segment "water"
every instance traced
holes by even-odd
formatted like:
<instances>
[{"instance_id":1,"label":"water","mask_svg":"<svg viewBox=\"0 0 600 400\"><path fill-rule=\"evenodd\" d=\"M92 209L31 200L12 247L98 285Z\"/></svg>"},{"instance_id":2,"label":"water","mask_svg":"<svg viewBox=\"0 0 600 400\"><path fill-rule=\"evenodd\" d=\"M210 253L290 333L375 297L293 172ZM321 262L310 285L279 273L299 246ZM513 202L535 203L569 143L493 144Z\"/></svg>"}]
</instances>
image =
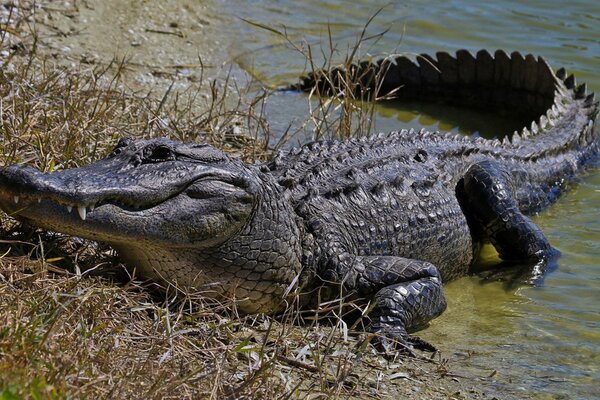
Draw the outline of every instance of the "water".
<instances>
[{"instance_id":1,"label":"water","mask_svg":"<svg viewBox=\"0 0 600 400\"><path fill-rule=\"evenodd\" d=\"M562 253L556 270L546 276L543 286L508 289L498 282L485 282L477 277L468 277L449 284L446 290L449 301L448 311L420 335L454 357L453 364L481 377L492 375L499 389L514 396L549 398L592 398L600 395L600 224L600 169L591 169L572 190L555 205L534 218L550 240ZM294 81L304 68L304 58L278 35L244 23L239 17L258 22L282 31L284 26L291 40L299 44L303 38L318 54L321 42L327 52L328 28L339 50L335 55L342 57L355 42L357 35L370 16L380 7L385 7L368 28L370 34L389 30L382 38L362 48L362 53L375 56L397 52L410 53L453 51L463 48L476 52L480 48L513 50L542 55L555 69L563 65L593 91L600 92L600 3L593 1L564 2L555 0L485 2L475 1L416 1L404 4L391 4L387 1L257 1L250 3L228 0L216 3L224 9L221 17L228 27L221 38L232 60L266 84L275 86ZM491 116L469 115L460 110L443 113L437 111L385 105L379 108L376 124L377 130L390 130L423 124L430 127L467 133L485 132L498 125ZM269 116L274 130L285 128L291 120L302 121L307 112L306 99L302 94L280 93L270 99Z\"/></svg>"}]
</instances>

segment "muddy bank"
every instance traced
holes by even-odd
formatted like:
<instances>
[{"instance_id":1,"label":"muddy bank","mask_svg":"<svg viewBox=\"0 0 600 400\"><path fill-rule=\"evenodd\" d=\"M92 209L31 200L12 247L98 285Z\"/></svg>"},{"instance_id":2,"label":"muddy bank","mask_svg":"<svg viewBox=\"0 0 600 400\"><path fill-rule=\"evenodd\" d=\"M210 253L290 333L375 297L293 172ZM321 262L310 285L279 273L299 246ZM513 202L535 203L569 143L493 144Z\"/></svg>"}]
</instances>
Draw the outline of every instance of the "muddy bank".
<instances>
[{"instance_id":1,"label":"muddy bank","mask_svg":"<svg viewBox=\"0 0 600 400\"><path fill-rule=\"evenodd\" d=\"M221 11L211 3L186 0L150 1L137 0L124 3L117 0L102 1L66 2L50 2L39 7L36 13L35 26L39 34L39 44L60 63L68 62L74 67L79 63L94 65L107 65L113 61L125 63L127 84L133 89L164 91L174 81L174 90L187 90L189 85L229 75L236 79L244 80L245 76L235 65L228 63L228 48L219 39L219 30L223 29L222 20L218 16Z\"/></svg>"}]
</instances>

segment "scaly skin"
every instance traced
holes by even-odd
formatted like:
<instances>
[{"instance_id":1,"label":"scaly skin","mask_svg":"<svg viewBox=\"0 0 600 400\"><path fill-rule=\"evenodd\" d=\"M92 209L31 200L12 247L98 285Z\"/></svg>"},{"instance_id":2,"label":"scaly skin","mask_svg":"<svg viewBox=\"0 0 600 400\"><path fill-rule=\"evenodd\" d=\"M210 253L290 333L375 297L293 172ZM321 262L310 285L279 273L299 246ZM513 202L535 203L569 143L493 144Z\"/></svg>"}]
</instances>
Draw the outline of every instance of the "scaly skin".
<instances>
[{"instance_id":1,"label":"scaly skin","mask_svg":"<svg viewBox=\"0 0 600 400\"><path fill-rule=\"evenodd\" d=\"M429 345L408 335L407 331L417 329L442 312L446 308L441 283L465 275L477 257L481 243L490 240L504 260L530 261L534 277L543 273L544 266L556 253L539 229L526 216L550 206L586 161L598 154L598 140L593 128L598 109L594 99L560 69L555 75L543 60L515 53L509 58L504 52L469 54L461 50L455 59L444 52L417 65L404 58L351 68L351 76L362 81L362 95L394 93L401 98L440 99L470 106L517 108L521 114L537 116L531 127L505 141L473 139L451 134L403 131L357 140L317 142L280 154L264 166L246 165L209 146L174 142L164 139L144 141L121 141L111 155L89 166L46 174L24 166L10 166L0 170L0 208L16 218L36 226L109 243L141 275L214 297L235 296L239 310L248 313L281 311L295 288L307 293L326 283L338 288L331 292L347 294L372 303L369 330L400 343L430 349ZM305 79L300 88L336 91L336 70L333 75L318 73Z\"/></svg>"}]
</instances>

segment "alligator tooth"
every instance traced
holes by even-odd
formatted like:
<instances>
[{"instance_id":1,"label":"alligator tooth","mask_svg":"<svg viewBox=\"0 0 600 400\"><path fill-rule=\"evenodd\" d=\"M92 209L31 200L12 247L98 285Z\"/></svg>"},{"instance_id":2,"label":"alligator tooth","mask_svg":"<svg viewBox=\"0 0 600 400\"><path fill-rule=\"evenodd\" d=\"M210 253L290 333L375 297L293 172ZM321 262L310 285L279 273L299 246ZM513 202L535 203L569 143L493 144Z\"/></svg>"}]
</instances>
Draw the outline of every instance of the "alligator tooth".
<instances>
[{"instance_id":1,"label":"alligator tooth","mask_svg":"<svg viewBox=\"0 0 600 400\"><path fill-rule=\"evenodd\" d=\"M19 196L14 196L13 199L16 205L17 204L19 203Z\"/></svg>"},{"instance_id":2,"label":"alligator tooth","mask_svg":"<svg viewBox=\"0 0 600 400\"><path fill-rule=\"evenodd\" d=\"M540 118L539 126L540 130L544 130L547 126L548 122L548 118L544 115L541 115Z\"/></svg>"},{"instance_id":3,"label":"alligator tooth","mask_svg":"<svg viewBox=\"0 0 600 400\"><path fill-rule=\"evenodd\" d=\"M66 207L69 214L72 210L73 208L73 207L72 205L67 205Z\"/></svg>"},{"instance_id":4,"label":"alligator tooth","mask_svg":"<svg viewBox=\"0 0 600 400\"><path fill-rule=\"evenodd\" d=\"M86 218L86 211L87 211L85 206L78 206L77 209L79 215L82 220L85 220Z\"/></svg>"},{"instance_id":5,"label":"alligator tooth","mask_svg":"<svg viewBox=\"0 0 600 400\"><path fill-rule=\"evenodd\" d=\"M38 197L37 200L38 204L41 203L42 200L41 197Z\"/></svg>"},{"instance_id":6,"label":"alligator tooth","mask_svg":"<svg viewBox=\"0 0 600 400\"><path fill-rule=\"evenodd\" d=\"M94 211L95 207L95 204L91 204L89 207L89 212L90 212Z\"/></svg>"}]
</instances>

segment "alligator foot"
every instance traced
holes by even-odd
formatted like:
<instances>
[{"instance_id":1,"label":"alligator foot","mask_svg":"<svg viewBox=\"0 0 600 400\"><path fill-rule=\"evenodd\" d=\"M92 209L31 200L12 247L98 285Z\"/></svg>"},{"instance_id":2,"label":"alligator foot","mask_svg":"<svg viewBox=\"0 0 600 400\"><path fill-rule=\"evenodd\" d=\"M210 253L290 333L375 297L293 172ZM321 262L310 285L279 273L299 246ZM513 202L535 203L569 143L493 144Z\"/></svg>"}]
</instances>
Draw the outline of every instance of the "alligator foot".
<instances>
[{"instance_id":1,"label":"alligator foot","mask_svg":"<svg viewBox=\"0 0 600 400\"><path fill-rule=\"evenodd\" d=\"M415 330L421 328L438 315L445 309L446 305L441 286L441 281L434 266L424 262L418 273L420 278L387 286L378 291L374 298L374 307L369 315L371 322L369 329L378 335L376 345L385 355L393 351L416 357L414 349L430 352L436 352L437 348L424 340L408 334L406 329Z\"/></svg>"},{"instance_id":2,"label":"alligator foot","mask_svg":"<svg viewBox=\"0 0 600 400\"><path fill-rule=\"evenodd\" d=\"M321 272L321 278L330 281L340 283L347 292L356 293L362 297L373 297L372 308L368 314L370 321L368 330L377 335L377 345L385 354L394 349L414 356L413 348L435 352L435 347L421 339L408 335L407 330L413 331L427 325L429 321L438 316L446 309L446 303L442 288L441 278L438 269L431 263L424 261L395 256L361 256L342 253L332 257L327 269Z\"/></svg>"},{"instance_id":3,"label":"alligator foot","mask_svg":"<svg viewBox=\"0 0 600 400\"><path fill-rule=\"evenodd\" d=\"M547 195L541 192L532 194L517 201L516 189L509 183L509 173L500 165L491 161L484 161L472 165L464 176L463 183L457 190L464 212L484 233L490 240L500 255L501 259L512 263L517 262L521 265L530 265L528 281L533 282L542 278L551 260L557 259L558 251L552 247L539 228L520 211L525 208L531 212L544 208L549 202Z\"/></svg>"}]
</instances>

